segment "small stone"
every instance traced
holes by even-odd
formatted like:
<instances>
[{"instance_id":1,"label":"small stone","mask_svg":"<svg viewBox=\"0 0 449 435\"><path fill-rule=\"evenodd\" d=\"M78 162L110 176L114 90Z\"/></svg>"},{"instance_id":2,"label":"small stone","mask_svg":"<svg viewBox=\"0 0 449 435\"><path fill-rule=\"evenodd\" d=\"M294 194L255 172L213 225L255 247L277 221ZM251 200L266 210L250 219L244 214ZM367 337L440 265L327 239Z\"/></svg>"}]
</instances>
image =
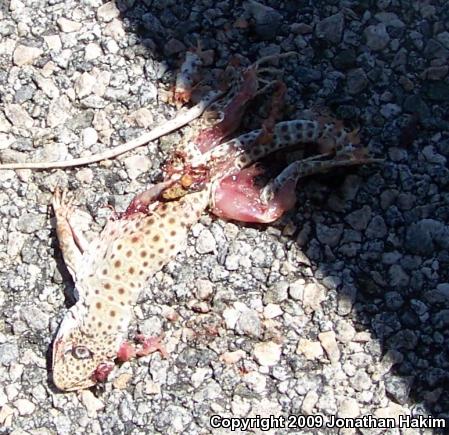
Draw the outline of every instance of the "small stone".
<instances>
[{"instance_id":1,"label":"small stone","mask_svg":"<svg viewBox=\"0 0 449 435\"><path fill-rule=\"evenodd\" d=\"M128 121L133 125L144 128L147 128L151 126L153 122L153 116L151 112L147 109L146 108L142 108L135 111L128 116Z\"/></svg>"},{"instance_id":2,"label":"small stone","mask_svg":"<svg viewBox=\"0 0 449 435\"><path fill-rule=\"evenodd\" d=\"M263 299L265 304L270 303L277 304L282 302L287 299L288 295L288 289L289 285L286 281L281 281L276 283L269 288L265 294Z\"/></svg>"},{"instance_id":3,"label":"small stone","mask_svg":"<svg viewBox=\"0 0 449 435\"><path fill-rule=\"evenodd\" d=\"M371 209L368 205L362 206L362 208L351 213L344 219L353 228L360 231L365 229L367 226L372 214Z\"/></svg>"},{"instance_id":4,"label":"small stone","mask_svg":"<svg viewBox=\"0 0 449 435\"><path fill-rule=\"evenodd\" d=\"M67 33L78 31L82 28L82 24L62 17L62 18L58 19L57 22L58 26L62 32Z\"/></svg>"},{"instance_id":5,"label":"small stone","mask_svg":"<svg viewBox=\"0 0 449 435\"><path fill-rule=\"evenodd\" d=\"M289 289L289 296L294 300L302 300L304 291L305 284L303 279L300 279L290 284Z\"/></svg>"},{"instance_id":6,"label":"small stone","mask_svg":"<svg viewBox=\"0 0 449 435\"><path fill-rule=\"evenodd\" d=\"M393 399L397 403L403 405L407 403L409 396L411 388L413 384L414 377L410 376L398 376L392 375L385 378L385 387L387 395Z\"/></svg>"},{"instance_id":7,"label":"small stone","mask_svg":"<svg viewBox=\"0 0 449 435\"><path fill-rule=\"evenodd\" d=\"M53 128L64 124L69 117L71 112L72 106L67 96L63 94L63 96L53 100L50 105L46 119L48 127Z\"/></svg>"},{"instance_id":8,"label":"small stone","mask_svg":"<svg viewBox=\"0 0 449 435\"><path fill-rule=\"evenodd\" d=\"M400 114L402 110L400 106L396 104L392 103L389 103L382 106L380 112L386 119L391 119L395 117Z\"/></svg>"},{"instance_id":9,"label":"small stone","mask_svg":"<svg viewBox=\"0 0 449 435\"><path fill-rule=\"evenodd\" d=\"M359 94L361 92L367 87L369 82L365 72L362 68L357 68L349 71L347 75L347 89L350 94L353 95Z\"/></svg>"},{"instance_id":10,"label":"small stone","mask_svg":"<svg viewBox=\"0 0 449 435\"><path fill-rule=\"evenodd\" d=\"M326 331L328 332L323 332L318 335L318 337L331 363L337 363L340 358L340 352L337 344L335 332L333 331Z\"/></svg>"},{"instance_id":11,"label":"small stone","mask_svg":"<svg viewBox=\"0 0 449 435\"><path fill-rule=\"evenodd\" d=\"M94 176L93 171L89 168L82 168L76 172L75 178L82 183L89 184L91 184L93 180Z\"/></svg>"},{"instance_id":12,"label":"small stone","mask_svg":"<svg viewBox=\"0 0 449 435\"><path fill-rule=\"evenodd\" d=\"M97 9L97 17L98 19L103 21L108 22L115 18L118 18L120 15L120 11L117 7L114 1L111 1L104 4Z\"/></svg>"},{"instance_id":13,"label":"small stone","mask_svg":"<svg viewBox=\"0 0 449 435\"><path fill-rule=\"evenodd\" d=\"M363 369L359 369L355 374L350 380L350 383L353 388L358 392L365 391L370 389L372 384L371 380L369 376Z\"/></svg>"},{"instance_id":14,"label":"small stone","mask_svg":"<svg viewBox=\"0 0 449 435\"><path fill-rule=\"evenodd\" d=\"M36 408L36 405L32 402L26 399L19 399L14 402L14 406L16 407L19 412L20 415L29 415L33 413Z\"/></svg>"},{"instance_id":15,"label":"small stone","mask_svg":"<svg viewBox=\"0 0 449 435\"><path fill-rule=\"evenodd\" d=\"M220 361L228 365L234 364L236 363L246 356L246 353L242 350L236 350L238 351L231 352L227 352L223 353L220 357Z\"/></svg>"},{"instance_id":16,"label":"small stone","mask_svg":"<svg viewBox=\"0 0 449 435\"><path fill-rule=\"evenodd\" d=\"M91 94L94 90L94 89L97 84L96 78L92 75L86 72L85 72L79 76L75 83L74 89L77 96L80 99L86 96Z\"/></svg>"},{"instance_id":17,"label":"small stone","mask_svg":"<svg viewBox=\"0 0 449 435\"><path fill-rule=\"evenodd\" d=\"M246 9L250 12L255 21L255 31L258 37L263 40L273 40L276 36L279 28L282 22L282 15L274 9L253 0L249 0L245 5Z\"/></svg>"},{"instance_id":18,"label":"small stone","mask_svg":"<svg viewBox=\"0 0 449 435\"><path fill-rule=\"evenodd\" d=\"M97 411L104 409L105 405L101 400L95 397L93 393L89 390L83 390L78 394L80 394L80 398L86 409L89 417L94 418L97 416Z\"/></svg>"},{"instance_id":19,"label":"small stone","mask_svg":"<svg viewBox=\"0 0 449 435\"><path fill-rule=\"evenodd\" d=\"M418 255L433 255L436 247L438 246L445 249L449 249L449 228L441 222L433 219L424 219L411 225L407 228L405 239L405 247L408 252Z\"/></svg>"},{"instance_id":20,"label":"small stone","mask_svg":"<svg viewBox=\"0 0 449 435\"><path fill-rule=\"evenodd\" d=\"M61 38L57 35L50 35L46 36L43 36L44 40L46 43L49 49L58 52L62 49L62 45Z\"/></svg>"},{"instance_id":21,"label":"small stone","mask_svg":"<svg viewBox=\"0 0 449 435\"><path fill-rule=\"evenodd\" d=\"M272 304L270 303L269 305L268 303L264 309L264 317L267 319L272 319L277 317L283 314L283 312L280 306L276 304Z\"/></svg>"},{"instance_id":22,"label":"small stone","mask_svg":"<svg viewBox=\"0 0 449 435\"><path fill-rule=\"evenodd\" d=\"M114 388L121 390L126 389L130 382L133 376L131 373L121 373L115 380L114 378L113 384Z\"/></svg>"},{"instance_id":23,"label":"small stone","mask_svg":"<svg viewBox=\"0 0 449 435\"><path fill-rule=\"evenodd\" d=\"M389 406L377 409L374 414L377 418L385 419L394 418L397 422L399 418L400 417L404 418L403 417L407 415L410 415L410 411L406 408L400 405L390 402Z\"/></svg>"},{"instance_id":24,"label":"small stone","mask_svg":"<svg viewBox=\"0 0 449 435\"><path fill-rule=\"evenodd\" d=\"M239 256L234 254L231 254L226 256L225 265L226 270L231 271L238 270L240 266Z\"/></svg>"},{"instance_id":25,"label":"small stone","mask_svg":"<svg viewBox=\"0 0 449 435\"><path fill-rule=\"evenodd\" d=\"M359 404L357 400L353 398L343 398L339 404L337 413L339 418L342 418L353 419L359 416L360 414Z\"/></svg>"},{"instance_id":26,"label":"small stone","mask_svg":"<svg viewBox=\"0 0 449 435\"><path fill-rule=\"evenodd\" d=\"M212 283L208 280L200 279L196 281L197 295L197 297L202 300L209 300L212 296L214 291Z\"/></svg>"},{"instance_id":27,"label":"small stone","mask_svg":"<svg viewBox=\"0 0 449 435\"><path fill-rule=\"evenodd\" d=\"M167 56L172 56L185 51L186 47L185 46L182 42L177 39L173 38L172 38L165 44L164 49L164 51Z\"/></svg>"},{"instance_id":28,"label":"small stone","mask_svg":"<svg viewBox=\"0 0 449 435\"><path fill-rule=\"evenodd\" d=\"M390 280L390 284L393 288L400 287L400 288L405 287L409 284L410 278L400 265L395 264L390 267L389 272Z\"/></svg>"},{"instance_id":29,"label":"small stone","mask_svg":"<svg viewBox=\"0 0 449 435\"><path fill-rule=\"evenodd\" d=\"M304 287L303 298L303 307L308 308L314 311L318 310L322 301L325 300L326 295L326 291L324 287L315 283L309 283Z\"/></svg>"},{"instance_id":30,"label":"small stone","mask_svg":"<svg viewBox=\"0 0 449 435\"><path fill-rule=\"evenodd\" d=\"M440 102L444 102L449 101L449 83L446 81L439 81L427 82L425 86L425 92L428 98L433 101Z\"/></svg>"},{"instance_id":31,"label":"small stone","mask_svg":"<svg viewBox=\"0 0 449 435\"><path fill-rule=\"evenodd\" d=\"M146 156L138 155L134 155L124 159L124 164L126 168L128 175L131 180L135 179L142 174L148 172L151 168L151 163L150 159Z\"/></svg>"},{"instance_id":32,"label":"small stone","mask_svg":"<svg viewBox=\"0 0 449 435\"><path fill-rule=\"evenodd\" d=\"M307 392L307 393L304 398L303 402L301 406L301 411L306 415L312 415L314 411L315 405L317 404L319 397L318 393L314 390L312 389Z\"/></svg>"},{"instance_id":33,"label":"small stone","mask_svg":"<svg viewBox=\"0 0 449 435\"><path fill-rule=\"evenodd\" d=\"M343 230L343 225L336 225L331 227L323 224L317 223L316 228L317 239L323 244L328 246L333 247L337 246L342 234Z\"/></svg>"},{"instance_id":34,"label":"small stone","mask_svg":"<svg viewBox=\"0 0 449 435\"><path fill-rule=\"evenodd\" d=\"M431 145L430 145L423 147L422 153L426 159L429 163L444 165L446 164L447 158L442 155L436 152L435 148Z\"/></svg>"},{"instance_id":35,"label":"small stone","mask_svg":"<svg viewBox=\"0 0 449 435\"><path fill-rule=\"evenodd\" d=\"M122 39L125 35L125 31L123 27L123 23L119 20L118 19L114 19L109 23L108 23L103 32L104 36L109 36L115 40L117 41Z\"/></svg>"},{"instance_id":36,"label":"small stone","mask_svg":"<svg viewBox=\"0 0 449 435\"><path fill-rule=\"evenodd\" d=\"M352 341L356 334L356 330L355 329L350 322L343 320L339 320L337 323L336 331L338 340L343 343L347 343L351 341Z\"/></svg>"},{"instance_id":37,"label":"small stone","mask_svg":"<svg viewBox=\"0 0 449 435\"><path fill-rule=\"evenodd\" d=\"M245 335L252 337L259 338L262 334L262 327L260 319L258 314L255 310L247 309L241 313L238 319L235 329L238 334Z\"/></svg>"},{"instance_id":38,"label":"small stone","mask_svg":"<svg viewBox=\"0 0 449 435\"><path fill-rule=\"evenodd\" d=\"M371 25L366 28L364 32L364 35L366 39L366 43L369 48L375 51L380 51L387 47L387 46L390 41L390 37L387 31L386 25L384 23L380 23L376 25Z\"/></svg>"},{"instance_id":39,"label":"small stone","mask_svg":"<svg viewBox=\"0 0 449 435\"><path fill-rule=\"evenodd\" d=\"M312 341L307 339L301 338L298 343L297 350L296 348L296 353L304 355L306 359L311 360L317 359L323 357L323 349L321 345L318 341Z\"/></svg>"},{"instance_id":40,"label":"small stone","mask_svg":"<svg viewBox=\"0 0 449 435\"><path fill-rule=\"evenodd\" d=\"M30 234L34 233L40 229L44 227L46 220L45 215L28 212L24 212L19 218L17 222L17 229L24 233Z\"/></svg>"},{"instance_id":41,"label":"small stone","mask_svg":"<svg viewBox=\"0 0 449 435\"><path fill-rule=\"evenodd\" d=\"M196 242L196 251L200 254L204 254L208 253L215 252L216 248L216 242L211 231L207 229L203 229L199 235Z\"/></svg>"},{"instance_id":42,"label":"small stone","mask_svg":"<svg viewBox=\"0 0 449 435\"><path fill-rule=\"evenodd\" d=\"M22 66L26 65L33 64L36 59L40 57L43 52L40 48L32 47L22 45L18 45L14 51L13 56L13 60L14 64L18 66Z\"/></svg>"},{"instance_id":43,"label":"small stone","mask_svg":"<svg viewBox=\"0 0 449 435\"><path fill-rule=\"evenodd\" d=\"M315 35L320 39L324 39L333 44L337 44L341 41L344 25L344 17L342 13L339 13L325 18L317 23L315 31Z\"/></svg>"},{"instance_id":44,"label":"small stone","mask_svg":"<svg viewBox=\"0 0 449 435\"><path fill-rule=\"evenodd\" d=\"M390 291L390 292L385 293L385 303L388 309L392 311L395 311L401 308L404 303L404 300L402 296L399 292L394 291Z\"/></svg>"},{"instance_id":45,"label":"small stone","mask_svg":"<svg viewBox=\"0 0 449 435\"><path fill-rule=\"evenodd\" d=\"M371 220L367 228L365 233L368 238L371 239L382 238L386 236L387 232L387 227L385 222L382 216L380 215L375 215Z\"/></svg>"},{"instance_id":46,"label":"small stone","mask_svg":"<svg viewBox=\"0 0 449 435\"><path fill-rule=\"evenodd\" d=\"M34 120L30 116L24 108L17 104L8 104L5 108L5 114L11 123L16 127L28 129L32 128L34 124Z\"/></svg>"},{"instance_id":47,"label":"small stone","mask_svg":"<svg viewBox=\"0 0 449 435\"><path fill-rule=\"evenodd\" d=\"M0 344L0 364L7 366L17 361L19 356L19 352L18 347L16 344L10 343L2 343L4 344Z\"/></svg>"},{"instance_id":48,"label":"small stone","mask_svg":"<svg viewBox=\"0 0 449 435\"><path fill-rule=\"evenodd\" d=\"M279 344L269 341L271 342L267 342L257 343L254 347L254 356L256 360L260 365L265 366L272 366L276 364L280 360L281 354L281 347Z\"/></svg>"},{"instance_id":49,"label":"small stone","mask_svg":"<svg viewBox=\"0 0 449 435\"><path fill-rule=\"evenodd\" d=\"M81 134L84 147L88 148L93 145L97 143L98 139L98 135L96 130L93 127L84 128Z\"/></svg>"},{"instance_id":50,"label":"small stone","mask_svg":"<svg viewBox=\"0 0 449 435\"><path fill-rule=\"evenodd\" d=\"M84 59L87 61L95 60L103 54L102 51L101 47L97 44L92 42L87 45L85 49L85 54Z\"/></svg>"},{"instance_id":51,"label":"small stone","mask_svg":"<svg viewBox=\"0 0 449 435\"><path fill-rule=\"evenodd\" d=\"M35 79L36 83L41 90L50 98L53 99L59 97L60 93L58 88L55 84L52 78L46 78L38 74L35 77Z\"/></svg>"}]
</instances>

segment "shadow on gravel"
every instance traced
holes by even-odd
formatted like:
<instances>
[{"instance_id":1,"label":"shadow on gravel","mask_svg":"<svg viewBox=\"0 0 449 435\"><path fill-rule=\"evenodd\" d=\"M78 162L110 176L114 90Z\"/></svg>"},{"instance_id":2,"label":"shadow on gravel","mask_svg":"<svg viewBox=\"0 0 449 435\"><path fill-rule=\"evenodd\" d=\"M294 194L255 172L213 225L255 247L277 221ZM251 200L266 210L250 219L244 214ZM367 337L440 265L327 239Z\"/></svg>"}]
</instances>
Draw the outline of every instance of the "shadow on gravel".
<instances>
[{"instance_id":1,"label":"shadow on gravel","mask_svg":"<svg viewBox=\"0 0 449 435\"><path fill-rule=\"evenodd\" d=\"M297 213L292 219L299 230L292 236L296 239L319 284L327 288L327 298L337 298L337 315L341 320L350 319L359 331L369 331L375 339L366 345L359 343L361 360L356 361L357 353L349 362L355 369L352 387L364 397L369 398L363 382L375 382L369 390L376 391L378 380L384 380L387 396L395 403L408 405L415 415L449 416L449 350L448 346L449 310L449 287L447 275L449 256L436 239L448 235L436 233L431 221L432 217L443 219L448 206L443 204L414 204L411 194L423 190L432 195L431 182L441 185L443 175L412 172L407 161L398 158L382 167L361 168L348 173L316 177L301 184ZM172 80L184 52L201 41L202 49L215 49L217 66L222 67L234 54L241 54L253 61L263 54L270 54L282 40L283 50L297 49L303 38L287 39L291 23L311 23L314 13L323 18L328 15L308 1L285 1L285 11L270 13L261 9L247 20L239 2L183 1L147 1L117 0L127 35L134 34L135 42L143 47L147 65L146 72L148 80ZM366 54L341 44L336 48L313 36L301 49L301 58L293 78L287 78L287 85L299 108L309 108L317 102L336 110L335 116L361 121L363 137L372 137L371 146L383 155L391 147L397 156L402 153L399 138L411 115L410 110L384 125L373 126L364 122L362 113L378 94L388 88L381 71L369 67ZM318 99L319 90L326 87L324 66L343 71L343 82L349 69L362 68L372 73L372 84L359 94L347 95L343 86L338 85L335 91ZM419 150L412 138L407 151L410 161L417 160ZM407 96L401 88L394 88L392 97L401 105ZM373 373L374 368L364 360L366 354L371 355L380 371ZM292 361L296 361L293 372L306 363L293 354ZM326 315L336 308L325 301L321 304ZM245 18L229 29L228 24L241 17ZM328 62L329 55L335 56L340 62ZM261 2L274 6L276 1ZM378 111L378 107L370 107L370 112ZM319 393L324 385L315 385ZM423 128L422 136L430 133Z\"/></svg>"}]
</instances>

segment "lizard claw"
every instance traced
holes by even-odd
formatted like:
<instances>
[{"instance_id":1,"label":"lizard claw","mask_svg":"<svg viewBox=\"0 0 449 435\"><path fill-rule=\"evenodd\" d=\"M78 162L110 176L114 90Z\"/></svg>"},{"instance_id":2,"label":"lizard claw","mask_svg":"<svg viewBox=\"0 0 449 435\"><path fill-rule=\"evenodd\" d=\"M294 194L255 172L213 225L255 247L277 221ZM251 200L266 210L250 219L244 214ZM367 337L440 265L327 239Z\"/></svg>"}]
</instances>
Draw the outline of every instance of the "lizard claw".
<instances>
[{"instance_id":1,"label":"lizard claw","mask_svg":"<svg viewBox=\"0 0 449 435\"><path fill-rule=\"evenodd\" d=\"M52 202L52 206L56 215L67 220L74 211L73 198L68 198L68 192L66 188L62 190L58 187L56 187L53 197Z\"/></svg>"}]
</instances>

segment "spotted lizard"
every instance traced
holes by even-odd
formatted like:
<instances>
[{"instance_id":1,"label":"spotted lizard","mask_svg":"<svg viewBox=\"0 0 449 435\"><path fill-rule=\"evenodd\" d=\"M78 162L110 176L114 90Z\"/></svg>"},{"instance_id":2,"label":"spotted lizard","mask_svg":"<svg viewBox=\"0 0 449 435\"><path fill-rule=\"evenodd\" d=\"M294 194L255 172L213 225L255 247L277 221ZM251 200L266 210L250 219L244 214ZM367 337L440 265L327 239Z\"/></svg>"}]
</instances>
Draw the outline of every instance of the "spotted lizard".
<instances>
[{"instance_id":1,"label":"spotted lizard","mask_svg":"<svg viewBox=\"0 0 449 435\"><path fill-rule=\"evenodd\" d=\"M117 359L121 361L158 351L165 355L165 350L159 338L136 337L136 345L125 340L138 295L148 279L176 256L188 237L189 228L197 221L206 209L222 218L248 222L272 222L294 206L296 184L300 178L337 167L362 164L377 161L366 156L358 146L356 134L346 132L340 123L328 119L296 120L275 123L272 116L260 129L226 140L238 127L245 108L258 92L258 80L256 67L245 70L240 88L224 109L222 119L215 125L203 130L168 162L165 179L134 198L125 212L109 220L97 239L89 243L71 222L74 206L66 193L56 189L53 200L57 234L65 262L74 280L79 296L77 303L67 311L53 343L52 371L54 384L61 390L68 391L84 389L106 380ZM256 162L261 158L285 147L313 142L317 148L314 156L293 162L263 188L254 179L264 171Z\"/></svg>"}]
</instances>

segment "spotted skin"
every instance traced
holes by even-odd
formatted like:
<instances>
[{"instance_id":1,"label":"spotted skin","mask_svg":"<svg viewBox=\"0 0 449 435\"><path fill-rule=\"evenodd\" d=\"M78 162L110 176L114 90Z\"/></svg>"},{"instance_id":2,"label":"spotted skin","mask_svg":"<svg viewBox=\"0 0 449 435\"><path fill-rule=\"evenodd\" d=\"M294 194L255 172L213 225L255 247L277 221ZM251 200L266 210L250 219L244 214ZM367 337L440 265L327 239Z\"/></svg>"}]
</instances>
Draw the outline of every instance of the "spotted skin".
<instances>
[{"instance_id":1,"label":"spotted skin","mask_svg":"<svg viewBox=\"0 0 449 435\"><path fill-rule=\"evenodd\" d=\"M175 202L159 203L150 214L138 212L131 216L121 219L109 221L98 239L90 244L81 256L72 257L73 249L65 249L75 243L68 226L68 217L72 210L63 203L61 193L56 192L54 204L60 244L67 264L73 264L75 284L81 298L68 312L61 325L54 343L53 364L53 381L59 389L68 391L87 388L97 383L94 374L97 368L102 365L112 365L125 335L132 315L132 310L140 291L146 280L177 254L185 242L189 228L196 221L208 204L208 191L201 191Z\"/></svg>"}]
</instances>

